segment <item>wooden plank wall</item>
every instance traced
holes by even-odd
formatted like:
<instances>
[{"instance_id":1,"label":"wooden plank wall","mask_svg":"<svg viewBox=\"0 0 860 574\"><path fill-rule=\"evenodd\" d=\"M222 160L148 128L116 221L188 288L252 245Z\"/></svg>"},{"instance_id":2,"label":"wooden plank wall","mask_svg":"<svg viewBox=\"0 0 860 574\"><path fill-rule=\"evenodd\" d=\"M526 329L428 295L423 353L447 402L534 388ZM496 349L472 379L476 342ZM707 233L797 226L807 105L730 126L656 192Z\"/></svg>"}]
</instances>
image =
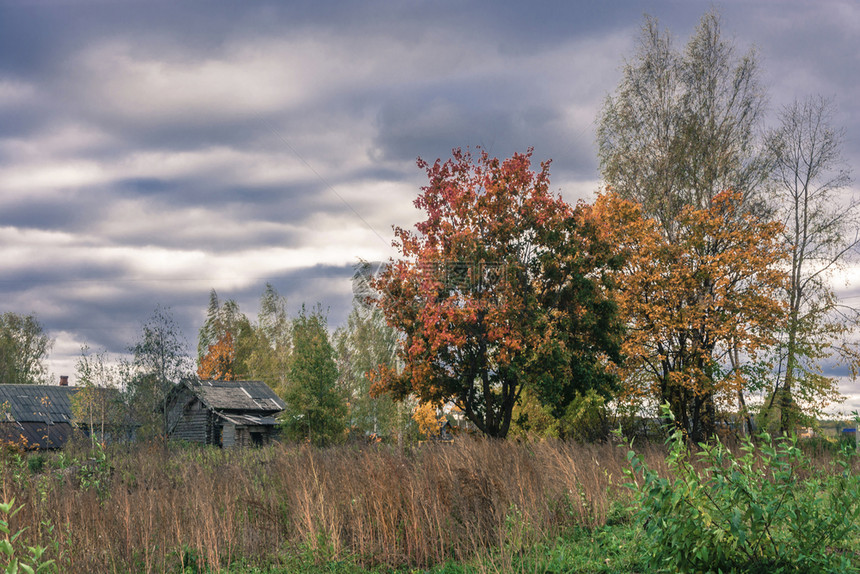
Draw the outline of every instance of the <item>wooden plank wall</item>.
<instances>
[{"instance_id":1,"label":"wooden plank wall","mask_svg":"<svg viewBox=\"0 0 860 574\"><path fill-rule=\"evenodd\" d=\"M204 444L211 444L210 419L210 412L201 404L199 400L194 400L192 404L183 412L180 419L176 425L171 436L175 439L182 440Z\"/></svg>"},{"instance_id":2,"label":"wooden plank wall","mask_svg":"<svg viewBox=\"0 0 860 574\"><path fill-rule=\"evenodd\" d=\"M228 448L236 445L236 430L234 425L225 422L223 429L222 439L224 448Z\"/></svg>"}]
</instances>

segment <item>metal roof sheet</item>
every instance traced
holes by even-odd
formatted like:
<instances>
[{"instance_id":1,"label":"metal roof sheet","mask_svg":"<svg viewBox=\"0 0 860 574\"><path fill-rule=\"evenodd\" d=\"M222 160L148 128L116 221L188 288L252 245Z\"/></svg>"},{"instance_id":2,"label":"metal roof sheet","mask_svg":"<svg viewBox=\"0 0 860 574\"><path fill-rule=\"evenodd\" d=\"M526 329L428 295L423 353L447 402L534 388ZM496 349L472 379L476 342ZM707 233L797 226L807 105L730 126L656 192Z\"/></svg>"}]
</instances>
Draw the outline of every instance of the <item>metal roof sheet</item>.
<instances>
[{"instance_id":1,"label":"metal roof sheet","mask_svg":"<svg viewBox=\"0 0 860 574\"><path fill-rule=\"evenodd\" d=\"M64 423L70 423L72 419L71 398L79 389L75 387L38 385L0 385L0 421L30 422L51 424Z\"/></svg>"},{"instance_id":2,"label":"metal roof sheet","mask_svg":"<svg viewBox=\"0 0 860 574\"><path fill-rule=\"evenodd\" d=\"M203 402L210 408L221 411L255 411L263 413L273 413L283 410L286 405L264 381L202 381L198 384L194 385L193 389Z\"/></svg>"}]
</instances>

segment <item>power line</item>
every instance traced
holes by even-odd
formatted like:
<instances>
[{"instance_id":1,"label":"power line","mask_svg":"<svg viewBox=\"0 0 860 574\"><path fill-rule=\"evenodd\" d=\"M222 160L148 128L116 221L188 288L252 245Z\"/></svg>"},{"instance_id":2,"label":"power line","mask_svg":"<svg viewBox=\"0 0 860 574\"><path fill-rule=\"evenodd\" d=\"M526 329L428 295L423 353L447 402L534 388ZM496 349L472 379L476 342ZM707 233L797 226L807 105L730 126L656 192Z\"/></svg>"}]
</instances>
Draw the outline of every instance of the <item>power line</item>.
<instances>
[{"instance_id":1,"label":"power line","mask_svg":"<svg viewBox=\"0 0 860 574\"><path fill-rule=\"evenodd\" d=\"M390 242L384 238L377 231L333 186L297 151L283 135L270 126L269 128L273 135L286 145L295 156L319 179L321 183L337 197L353 214L367 226L369 230L373 233L389 248Z\"/></svg>"}]
</instances>

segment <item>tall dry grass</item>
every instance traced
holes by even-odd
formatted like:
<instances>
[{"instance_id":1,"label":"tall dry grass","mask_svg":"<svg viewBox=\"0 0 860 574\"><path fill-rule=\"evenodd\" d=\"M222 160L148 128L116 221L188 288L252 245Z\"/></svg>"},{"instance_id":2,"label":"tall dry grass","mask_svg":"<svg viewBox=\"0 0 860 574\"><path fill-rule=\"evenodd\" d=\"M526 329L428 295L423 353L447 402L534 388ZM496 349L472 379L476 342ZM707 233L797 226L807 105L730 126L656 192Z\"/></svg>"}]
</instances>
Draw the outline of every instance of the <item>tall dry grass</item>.
<instances>
[{"instance_id":1,"label":"tall dry grass","mask_svg":"<svg viewBox=\"0 0 860 574\"><path fill-rule=\"evenodd\" d=\"M525 442L480 440L465 437L450 445L426 445L401 451L385 446L319 448L281 445L262 449L226 451L188 447L168 451L157 445L110 450L107 459L111 466L97 486L83 480L80 464L63 469L70 455L52 455L38 474L7 457L2 474L2 494L7 501L13 497L25 507L15 518L13 528L28 528L22 536L26 543L48 545L62 572L167 572L206 567L217 570L240 559L257 564L275 564L290 551L318 552L320 556L354 556L364 563L426 566L450 559L461 559L492 548L506 548L513 552L577 525L592 527L604 523L613 501L624 500L625 450L612 445L584 445L554 441ZM661 449L646 449L647 463L658 469L664 464Z\"/></svg>"}]
</instances>

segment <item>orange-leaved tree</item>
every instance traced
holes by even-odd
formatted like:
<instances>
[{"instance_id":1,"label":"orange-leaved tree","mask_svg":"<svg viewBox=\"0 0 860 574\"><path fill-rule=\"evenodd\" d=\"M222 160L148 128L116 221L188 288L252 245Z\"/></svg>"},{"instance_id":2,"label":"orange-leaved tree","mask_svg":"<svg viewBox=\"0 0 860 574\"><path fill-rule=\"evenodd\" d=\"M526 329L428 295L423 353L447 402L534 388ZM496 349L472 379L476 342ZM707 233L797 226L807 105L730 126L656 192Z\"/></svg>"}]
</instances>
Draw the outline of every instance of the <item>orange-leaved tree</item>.
<instances>
[{"instance_id":1,"label":"orange-leaved tree","mask_svg":"<svg viewBox=\"0 0 860 574\"><path fill-rule=\"evenodd\" d=\"M235 370L236 352L232 335L229 331L225 331L214 344L208 346L207 351L200 360L197 372L198 377L203 380L214 380L229 381L236 380Z\"/></svg>"},{"instance_id":2,"label":"orange-leaved tree","mask_svg":"<svg viewBox=\"0 0 860 574\"><path fill-rule=\"evenodd\" d=\"M785 315L780 293L785 283L785 253L780 240L781 224L762 220L743 208L741 194L728 191L715 195L708 208L683 207L677 218L677 233L671 242L655 218L644 216L641 205L609 192L599 196L592 211L606 238L617 246L624 262L617 278L619 307L628 327L625 343L627 395L667 402L676 420L696 443L714 434L719 403L735 405L748 382L744 368L762 350L775 342L774 336Z\"/></svg>"},{"instance_id":3,"label":"orange-leaved tree","mask_svg":"<svg viewBox=\"0 0 860 574\"><path fill-rule=\"evenodd\" d=\"M525 388L559 415L577 393L593 389L609 394L615 381L604 367L607 361L619 359L621 326L616 320L616 306L609 296L608 270L615 260L612 248L598 239L596 226L581 217L583 208L573 208L549 191L549 162L543 163L539 172L531 171L531 150L501 161L482 151L477 158L457 148L449 161L418 162L430 179L414 203L427 214L413 232L396 227L396 245L403 259L393 260L372 283L379 295L376 302L390 324L402 333L399 350L400 369L382 366L374 372L373 393L389 392L397 399L413 395L426 404L452 401L478 429L489 436L504 437L509 431L512 410Z\"/></svg>"},{"instance_id":4,"label":"orange-leaved tree","mask_svg":"<svg viewBox=\"0 0 860 574\"><path fill-rule=\"evenodd\" d=\"M221 301L213 288L210 292L210 300L206 319L198 334L198 361L201 378L229 380L246 379L251 374L253 353L261 342L258 331L245 314L240 311L238 303L232 299Z\"/></svg>"},{"instance_id":5,"label":"orange-leaved tree","mask_svg":"<svg viewBox=\"0 0 860 574\"><path fill-rule=\"evenodd\" d=\"M433 439L441 436L444 422L439 418L438 411L438 405L428 402L418 404L412 414L412 419L417 423L419 432L427 439Z\"/></svg>"}]
</instances>

